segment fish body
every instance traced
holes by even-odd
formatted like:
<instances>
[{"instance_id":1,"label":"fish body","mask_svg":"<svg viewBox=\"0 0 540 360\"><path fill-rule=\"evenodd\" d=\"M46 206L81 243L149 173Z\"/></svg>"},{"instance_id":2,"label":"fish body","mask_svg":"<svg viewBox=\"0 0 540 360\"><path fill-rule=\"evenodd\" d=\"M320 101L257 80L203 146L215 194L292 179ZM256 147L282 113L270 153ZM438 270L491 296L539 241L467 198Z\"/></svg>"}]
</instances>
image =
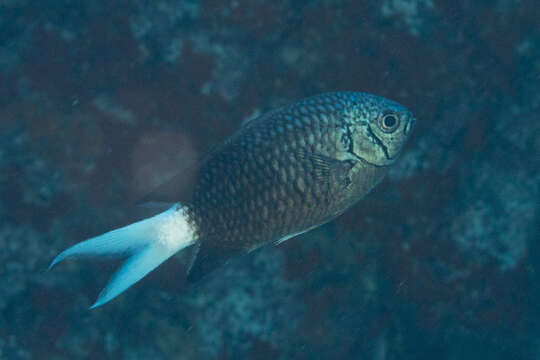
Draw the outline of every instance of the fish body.
<instances>
[{"instance_id":1,"label":"fish body","mask_svg":"<svg viewBox=\"0 0 540 360\"><path fill-rule=\"evenodd\" d=\"M211 152L203 159L198 172L193 193L187 202L176 204L167 211L151 218L79 243L61 253L50 266L68 257L118 254L130 256L124 265L102 292L94 306L107 302L145 275L177 251L193 246L193 264L188 274L191 280L198 280L234 255L251 251L268 243L279 243L327 222L338 216L368 193L385 175L389 166L395 161L411 131L415 121L411 113L402 106L392 101L370 94L354 92L339 92L317 95L272 111L248 122L231 137Z\"/></svg>"}]
</instances>

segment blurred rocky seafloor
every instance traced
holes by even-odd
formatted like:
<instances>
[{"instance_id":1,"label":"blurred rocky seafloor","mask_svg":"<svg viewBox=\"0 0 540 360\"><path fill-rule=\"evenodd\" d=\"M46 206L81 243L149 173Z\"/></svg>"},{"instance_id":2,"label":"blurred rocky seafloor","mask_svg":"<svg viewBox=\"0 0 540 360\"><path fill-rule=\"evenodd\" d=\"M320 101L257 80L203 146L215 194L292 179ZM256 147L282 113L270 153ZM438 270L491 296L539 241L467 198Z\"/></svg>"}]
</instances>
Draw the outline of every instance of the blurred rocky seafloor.
<instances>
[{"instance_id":1,"label":"blurred rocky seafloor","mask_svg":"<svg viewBox=\"0 0 540 360\"><path fill-rule=\"evenodd\" d=\"M540 357L539 190L540 176L540 7L535 0L457 1L438 0L328 1L129 1L95 2L10 0L0 2L0 327L0 359L122 358L127 359L207 358L226 359L535 359ZM211 146L228 137L246 118L306 96L337 89L372 92L398 101L412 110L418 120L414 135L386 180L361 202L333 222L276 247L268 247L230 263L197 286L187 287L174 258L113 302L93 311L87 310L118 263L67 261L48 273L47 266L56 253L75 242L129 222L130 207L138 197L181 170Z\"/></svg>"}]
</instances>

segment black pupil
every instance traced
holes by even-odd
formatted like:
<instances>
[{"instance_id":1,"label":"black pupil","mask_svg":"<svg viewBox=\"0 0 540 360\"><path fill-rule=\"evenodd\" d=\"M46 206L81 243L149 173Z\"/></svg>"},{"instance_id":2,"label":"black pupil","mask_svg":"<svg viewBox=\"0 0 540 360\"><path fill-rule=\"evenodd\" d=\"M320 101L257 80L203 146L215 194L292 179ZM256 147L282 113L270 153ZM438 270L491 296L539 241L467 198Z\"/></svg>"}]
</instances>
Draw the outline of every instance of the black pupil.
<instances>
[{"instance_id":1,"label":"black pupil","mask_svg":"<svg viewBox=\"0 0 540 360\"><path fill-rule=\"evenodd\" d=\"M389 115L385 117L383 121L385 127L389 128L394 127L397 121L394 115Z\"/></svg>"}]
</instances>

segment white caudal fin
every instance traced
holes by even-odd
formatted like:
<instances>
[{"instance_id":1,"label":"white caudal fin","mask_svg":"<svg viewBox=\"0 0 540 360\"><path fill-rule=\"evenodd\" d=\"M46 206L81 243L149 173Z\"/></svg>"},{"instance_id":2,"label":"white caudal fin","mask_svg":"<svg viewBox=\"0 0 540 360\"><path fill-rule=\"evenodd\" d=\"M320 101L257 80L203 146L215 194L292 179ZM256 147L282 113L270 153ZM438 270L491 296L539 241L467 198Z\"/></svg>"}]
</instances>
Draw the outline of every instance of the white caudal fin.
<instances>
[{"instance_id":1,"label":"white caudal fin","mask_svg":"<svg viewBox=\"0 0 540 360\"><path fill-rule=\"evenodd\" d=\"M111 300L135 283L177 252L196 243L195 229L188 219L185 209L176 204L168 210L152 217L89 239L79 243L67 249L58 255L52 262L49 269L59 262L67 258L111 256L128 256L127 260L114 275L106 287L102 290L92 308L102 305Z\"/></svg>"}]
</instances>

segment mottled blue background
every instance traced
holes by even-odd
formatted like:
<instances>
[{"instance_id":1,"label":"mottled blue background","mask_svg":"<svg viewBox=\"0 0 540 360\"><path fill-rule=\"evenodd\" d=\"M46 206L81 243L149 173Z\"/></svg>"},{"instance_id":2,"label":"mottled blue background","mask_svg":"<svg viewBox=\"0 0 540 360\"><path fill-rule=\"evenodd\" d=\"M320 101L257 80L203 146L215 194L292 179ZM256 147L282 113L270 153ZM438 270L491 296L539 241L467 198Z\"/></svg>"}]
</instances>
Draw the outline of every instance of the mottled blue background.
<instances>
[{"instance_id":1,"label":"mottled blue background","mask_svg":"<svg viewBox=\"0 0 540 360\"><path fill-rule=\"evenodd\" d=\"M536 359L540 357L539 190L540 176L540 6L537 0L387 0L265 1L261 0L145 1L52 1L0 0L0 358L5 359L121 359L491 359ZM93 311L87 310L118 264L114 262L69 261L46 273L50 260L65 247L131 221L133 203L152 188L182 170L208 148L230 135L246 118L306 96L333 90L363 90L393 99L407 106L418 118L414 135L388 177L367 197L334 222L278 246L265 248L231 263L195 287L186 287L179 260L174 258L113 302Z\"/></svg>"}]
</instances>

